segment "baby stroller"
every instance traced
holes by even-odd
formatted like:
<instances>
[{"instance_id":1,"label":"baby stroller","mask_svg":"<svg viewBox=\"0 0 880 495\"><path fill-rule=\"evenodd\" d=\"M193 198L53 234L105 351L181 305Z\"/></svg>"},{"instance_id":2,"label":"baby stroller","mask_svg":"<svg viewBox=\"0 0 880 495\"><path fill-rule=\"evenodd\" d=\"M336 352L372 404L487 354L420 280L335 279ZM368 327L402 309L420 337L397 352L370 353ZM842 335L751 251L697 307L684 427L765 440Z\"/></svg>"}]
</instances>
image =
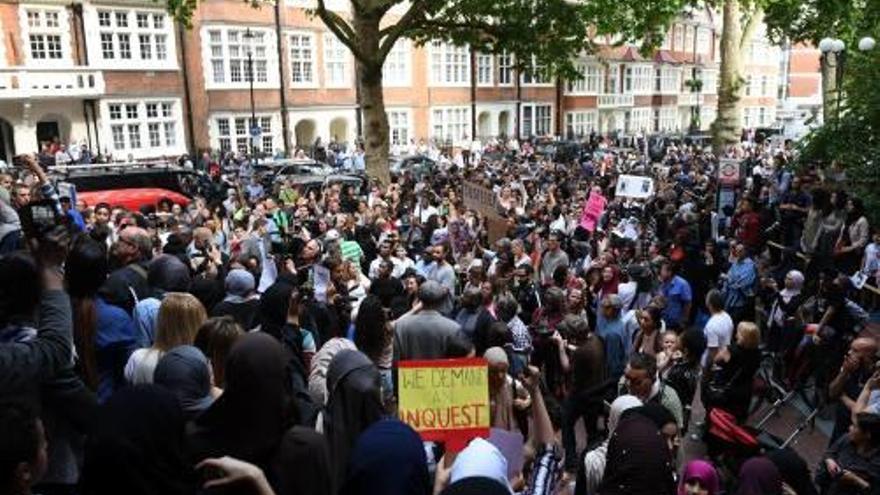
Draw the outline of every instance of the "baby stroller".
<instances>
[{"instance_id":1,"label":"baby stroller","mask_svg":"<svg viewBox=\"0 0 880 495\"><path fill-rule=\"evenodd\" d=\"M715 408L710 411L707 419L708 429L704 439L706 444L708 457L726 476L735 477L743 463L750 458L772 450L780 449L786 446L782 440L768 433L746 425L738 424L734 415L720 408Z\"/></svg>"}]
</instances>

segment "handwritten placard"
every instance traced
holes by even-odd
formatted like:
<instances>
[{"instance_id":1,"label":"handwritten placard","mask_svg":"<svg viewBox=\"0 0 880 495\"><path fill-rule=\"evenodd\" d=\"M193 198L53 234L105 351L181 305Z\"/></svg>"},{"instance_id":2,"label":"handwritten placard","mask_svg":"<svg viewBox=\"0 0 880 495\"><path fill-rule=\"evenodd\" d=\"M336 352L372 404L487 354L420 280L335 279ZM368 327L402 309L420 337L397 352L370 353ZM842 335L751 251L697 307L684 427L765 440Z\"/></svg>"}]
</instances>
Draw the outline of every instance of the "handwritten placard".
<instances>
[{"instance_id":1,"label":"handwritten placard","mask_svg":"<svg viewBox=\"0 0 880 495\"><path fill-rule=\"evenodd\" d=\"M464 182L462 185L462 197L464 205L467 209L473 210L483 215L490 216L497 215L496 197L494 192L490 189L472 182Z\"/></svg>"},{"instance_id":2,"label":"handwritten placard","mask_svg":"<svg viewBox=\"0 0 880 495\"><path fill-rule=\"evenodd\" d=\"M490 419L488 373L487 362L483 359L463 359L422 361L401 361L398 368L399 404L399 418L418 432L424 440L442 442L453 450L460 450L474 437L488 437L490 432Z\"/></svg>"}]
</instances>

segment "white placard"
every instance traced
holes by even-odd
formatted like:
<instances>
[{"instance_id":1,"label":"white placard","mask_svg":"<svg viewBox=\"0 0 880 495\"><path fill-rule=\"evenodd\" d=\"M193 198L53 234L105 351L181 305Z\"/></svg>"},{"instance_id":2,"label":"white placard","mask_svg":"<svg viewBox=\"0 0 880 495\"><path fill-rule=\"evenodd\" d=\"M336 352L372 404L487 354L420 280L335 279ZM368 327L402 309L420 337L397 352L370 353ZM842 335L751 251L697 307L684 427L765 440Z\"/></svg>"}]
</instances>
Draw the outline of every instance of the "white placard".
<instances>
[{"instance_id":1,"label":"white placard","mask_svg":"<svg viewBox=\"0 0 880 495\"><path fill-rule=\"evenodd\" d=\"M628 175L619 175L615 192L615 196L620 197L629 197L642 199L654 196L654 185L652 177Z\"/></svg>"}]
</instances>

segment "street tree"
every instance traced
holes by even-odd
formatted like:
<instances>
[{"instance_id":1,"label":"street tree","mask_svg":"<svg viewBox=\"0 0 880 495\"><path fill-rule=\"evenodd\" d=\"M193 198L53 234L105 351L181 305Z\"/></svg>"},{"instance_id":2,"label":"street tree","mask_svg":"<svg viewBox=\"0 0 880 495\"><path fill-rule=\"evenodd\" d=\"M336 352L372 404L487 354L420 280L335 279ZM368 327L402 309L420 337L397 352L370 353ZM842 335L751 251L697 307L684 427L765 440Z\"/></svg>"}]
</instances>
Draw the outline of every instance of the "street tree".
<instances>
[{"instance_id":1,"label":"street tree","mask_svg":"<svg viewBox=\"0 0 880 495\"><path fill-rule=\"evenodd\" d=\"M710 7L721 7L723 23L720 45L720 66L718 96L716 119L712 126L713 147L716 153L720 153L726 146L739 142L742 130L742 115L741 101L744 83L744 63L751 41L764 18L764 3L760 0L721 0L717 2L709 2Z\"/></svg>"},{"instance_id":2,"label":"street tree","mask_svg":"<svg viewBox=\"0 0 880 495\"><path fill-rule=\"evenodd\" d=\"M336 12L327 8L324 0L318 0L314 13L352 53L356 62L356 75L362 112L367 174L381 182L388 183L389 128L383 95L382 66L397 40L405 37L420 45L440 40L468 46L473 50L486 53L506 52L513 55L518 72L541 70L545 76L578 77L573 64L581 53L595 51L594 40L604 35L619 35L619 42L641 40L646 51L660 42L665 27L680 13L685 0L657 0L650 2L620 2L616 0L594 0L579 2L564 0L508 0L495 2L482 0L351 0L349 12ZM397 15L390 14L397 5L401 13Z\"/></svg>"}]
</instances>

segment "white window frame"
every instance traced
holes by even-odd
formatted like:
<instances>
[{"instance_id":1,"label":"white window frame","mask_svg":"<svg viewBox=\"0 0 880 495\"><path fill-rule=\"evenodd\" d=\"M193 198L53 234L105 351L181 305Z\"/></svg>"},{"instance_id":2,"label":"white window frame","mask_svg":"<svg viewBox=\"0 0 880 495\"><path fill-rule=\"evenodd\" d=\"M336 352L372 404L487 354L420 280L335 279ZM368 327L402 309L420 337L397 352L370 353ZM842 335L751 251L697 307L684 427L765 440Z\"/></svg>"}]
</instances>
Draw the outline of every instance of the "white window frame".
<instances>
[{"instance_id":1,"label":"white window frame","mask_svg":"<svg viewBox=\"0 0 880 495\"><path fill-rule=\"evenodd\" d=\"M604 85L604 70L601 64L590 62L579 62L575 65L582 78L567 82L566 87L566 94L573 95L594 95L602 93Z\"/></svg>"},{"instance_id":2,"label":"white window frame","mask_svg":"<svg viewBox=\"0 0 880 495\"><path fill-rule=\"evenodd\" d=\"M252 139L250 135L251 119L251 114L247 112L235 113L222 112L209 114L209 136L212 149L218 151L222 150L222 143L225 138L229 140L230 150L236 152L240 151L239 144L245 144L245 154L250 152ZM255 116L258 123L263 130L259 149L260 153L266 154L265 145L269 139L272 144L268 154L273 155L276 149L282 148L281 121L281 114L274 112L258 112ZM224 134L220 123L221 119L227 122L229 134ZM243 119L244 128L242 133L235 121ZM268 121L269 127L268 133L265 125Z\"/></svg>"},{"instance_id":3,"label":"white window frame","mask_svg":"<svg viewBox=\"0 0 880 495\"><path fill-rule=\"evenodd\" d=\"M528 71L524 71L520 74L522 86L529 87L552 87L554 83L553 79L547 75L545 67L543 64L538 64L535 57L533 56L530 66L531 70Z\"/></svg>"},{"instance_id":4,"label":"white window frame","mask_svg":"<svg viewBox=\"0 0 880 495\"><path fill-rule=\"evenodd\" d=\"M681 52L686 51L683 49L684 41L684 26L680 24L676 24L674 27L674 38L672 50Z\"/></svg>"},{"instance_id":5,"label":"white window frame","mask_svg":"<svg viewBox=\"0 0 880 495\"><path fill-rule=\"evenodd\" d=\"M402 146L407 145L410 140L414 138L413 131L413 114L411 108L396 108L392 107L385 110L388 117L389 127L389 142L391 146L397 145Z\"/></svg>"},{"instance_id":6,"label":"white window frame","mask_svg":"<svg viewBox=\"0 0 880 495\"><path fill-rule=\"evenodd\" d=\"M73 66L71 47L71 38L68 12L66 8L47 5L21 4L19 8L19 18L23 48L26 65L36 65L47 68L64 68ZM43 46L48 55L48 36L59 37L61 58L34 58L31 48L31 35L44 36ZM30 27L28 11L39 12L40 26ZM57 26L48 26L46 20L46 14L51 12L57 15Z\"/></svg>"},{"instance_id":7,"label":"white window frame","mask_svg":"<svg viewBox=\"0 0 880 495\"><path fill-rule=\"evenodd\" d=\"M700 54L707 55L708 56L711 52L711 39L712 41L711 31L707 29L700 29L698 26L697 31L697 53Z\"/></svg>"},{"instance_id":8,"label":"white window frame","mask_svg":"<svg viewBox=\"0 0 880 495\"><path fill-rule=\"evenodd\" d=\"M590 135L592 131L599 132L599 112L596 110L580 110L578 111L571 111L566 113L566 136L574 136L575 138Z\"/></svg>"},{"instance_id":9,"label":"white window frame","mask_svg":"<svg viewBox=\"0 0 880 495\"><path fill-rule=\"evenodd\" d=\"M91 57L91 65L104 70L178 70L176 41L173 19L164 11L160 9L140 8L96 7L92 5L85 5L83 14L86 24L86 41ZM130 47L130 58L120 58L120 35L128 34ZM104 35L110 35L114 57L105 59L102 41ZM143 55L146 51L142 50L142 36L147 37L149 57L144 59ZM119 27L117 17L121 13L127 18L127 26ZM102 25L102 13L109 14L110 26ZM143 15L147 16L147 27L141 27L139 20ZM162 46L164 46L164 59L157 58ZM159 42L164 37L164 43Z\"/></svg>"},{"instance_id":10,"label":"white window frame","mask_svg":"<svg viewBox=\"0 0 880 495\"><path fill-rule=\"evenodd\" d=\"M203 26L201 31L203 62L203 70L206 89L249 89L250 85L248 78L247 45L256 41L248 42L243 38L248 26L211 24ZM275 34L272 29L250 27L252 33L262 35L262 44L257 46L254 52L254 89L274 89L279 87L277 51L275 41ZM215 81L213 61L222 60L223 81ZM240 81L232 82L232 60L238 61L237 65L240 71ZM266 76L264 82L259 76L258 62L265 61ZM217 42L212 40L212 32L219 32L221 41ZM237 37L234 42L230 43L230 32L235 32ZM220 47L219 55L215 56L214 47ZM262 50L265 55L261 57L256 55ZM237 53L233 58L232 45Z\"/></svg>"},{"instance_id":11,"label":"white window frame","mask_svg":"<svg viewBox=\"0 0 880 495\"><path fill-rule=\"evenodd\" d=\"M345 45L331 32L325 32L322 39L323 47L324 86L327 88L347 88L352 87L351 76L351 54L349 48Z\"/></svg>"},{"instance_id":12,"label":"white window frame","mask_svg":"<svg viewBox=\"0 0 880 495\"><path fill-rule=\"evenodd\" d=\"M625 123L625 128L628 123L628 129L625 129L627 133L632 134L640 132L648 134L653 127L653 109L650 107L634 107L628 111L630 118Z\"/></svg>"},{"instance_id":13,"label":"white window frame","mask_svg":"<svg viewBox=\"0 0 880 495\"><path fill-rule=\"evenodd\" d=\"M717 94L718 76L718 70L709 70L703 69L700 74L700 79L702 80L703 84L700 92L703 94Z\"/></svg>"},{"instance_id":14,"label":"white window frame","mask_svg":"<svg viewBox=\"0 0 880 495\"><path fill-rule=\"evenodd\" d=\"M498 55L498 61L497 65L498 69L498 78L497 76L498 86L513 86L516 77L516 73L513 54L505 51Z\"/></svg>"},{"instance_id":15,"label":"white window frame","mask_svg":"<svg viewBox=\"0 0 880 495\"><path fill-rule=\"evenodd\" d=\"M107 143L106 147L116 157L127 157L129 154L136 159L151 158L183 154L186 150L186 145L182 115L181 98L113 98L100 101L101 119L101 127L106 138L101 140ZM120 149L116 148L114 140L114 129L117 125L123 127L124 148ZM161 142L159 146L154 146L151 142L150 124L158 124ZM131 148L131 126L137 126L140 148ZM128 115L127 106L133 106L138 109L135 118ZM173 124L173 132L169 135L166 130L165 124ZM148 108L151 104L156 110L155 114L148 116ZM163 104L170 105L170 113L163 112ZM112 107L120 105L120 113L113 112ZM121 118L112 118L115 113Z\"/></svg>"},{"instance_id":16,"label":"white window frame","mask_svg":"<svg viewBox=\"0 0 880 495\"><path fill-rule=\"evenodd\" d=\"M481 53L477 52L476 57L477 87L492 87L494 83L494 56L490 53Z\"/></svg>"},{"instance_id":17,"label":"white window frame","mask_svg":"<svg viewBox=\"0 0 880 495\"><path fill-rule=\"evenodd\" d=\"M317 55L318 51L317 42L317 38L314 32L310 31L289 31L285 33L287 39L288 61L287 72L291 88L317 88L319 85L318 77ZM310 80L294 81L294 64L302 64L302 69L310 64L310 72L311 76ZM294 49L304 49L299 43L298 39L308 39L310 44L310 58L298 57L295 60L293 55ZM296 38L297 44L293 45Z\"/></svg>"},{"instance_id":18,"label":"white window frame","mask_svg":"<svg viewBox=\"0 0 880 495\"><path fill-rule=\"evenodd\" d=\"M681 51L688 53L693 53L695 45L695 27L691 25L685 25L684 30L684 45Z\"/></svg>"},{"instance_id":19,"label":"white window frame","mask_svg":"<svg viewBox=\"0 0 880 495\"><path fill-rule=\"evenodd\" d=\"M653 93L655 85L655 73L653 65L643 64L627 64L624 68L624 73L623 94L644 95Z\"/></svg>"},{"instance_id":20,"label":"white window frame","mask_svg":"<svg viewBox=\"0 0 880 495\"><path fill-rule=\"evenodd\" d=\"M430 107L430 128L431 138L444 142L451 139L453 143L460 143L463 139L472 137L471 122L471 106L443 106L443 107ZM449 118L454 116L454 120Z\"/></svg>"},{"instance_id":21,"label":"white window frame","mask_svg":"<svg viewBox=\"0 0 880 495\"><path fill-rule=\"evenodd\" d=\"M469 46L458 46L435 39L428 47L430 82L430 86L455 87L469 87L471 75Z\"/></svg>"},{"instance_id":22,"label":"white window frame","mask_svg":"<svg viewBox=\"0 0 880 495\"><path fill-rule=\"evenodd\" d=\"M555 110L553 104L542 102L536 102L532 103L524 103L521 105L520 120L521 135L526 138L533 136L539 137L546 136L551 136L554 134ZM548 110L548 114L540 116L540 123L537 109Z\"/></svg>"},{"instance_id":23,"label":"white window frame","mask_svg":"<svg viewBox=\"0 0 880 495\"><path fill-rule=\"evenodd\" d=\"M410 40L406 38L399 38L395 43L386 58L383 68L383 87L407 87L411 86L412 60L412 44Z\"/></svg>"},{"instance_id":24,"label":"white window frame","mask_svg":"<svg viewBox=\"0 0 880 495\"><path fill-rule=\"evenodd\" d=\"M678 67L663 64L655 67L655 77L654 92L660 94L678 94L681 90L682 85L681 82L682 70ZM660 88L658 89L656 84L658 70L659 72Z\"/></svg>"},{"instance_id":25,"label":"white window frame","mask_svg":"<svg viewBox=\"0 0 880 495\"><path fill-rule=\"evenodd\" d=\"M677 106L663 106L655 108L658 112L659 128L659 132L667 132L680 130L679 110Z\"/></svg>"}]
</instances>

